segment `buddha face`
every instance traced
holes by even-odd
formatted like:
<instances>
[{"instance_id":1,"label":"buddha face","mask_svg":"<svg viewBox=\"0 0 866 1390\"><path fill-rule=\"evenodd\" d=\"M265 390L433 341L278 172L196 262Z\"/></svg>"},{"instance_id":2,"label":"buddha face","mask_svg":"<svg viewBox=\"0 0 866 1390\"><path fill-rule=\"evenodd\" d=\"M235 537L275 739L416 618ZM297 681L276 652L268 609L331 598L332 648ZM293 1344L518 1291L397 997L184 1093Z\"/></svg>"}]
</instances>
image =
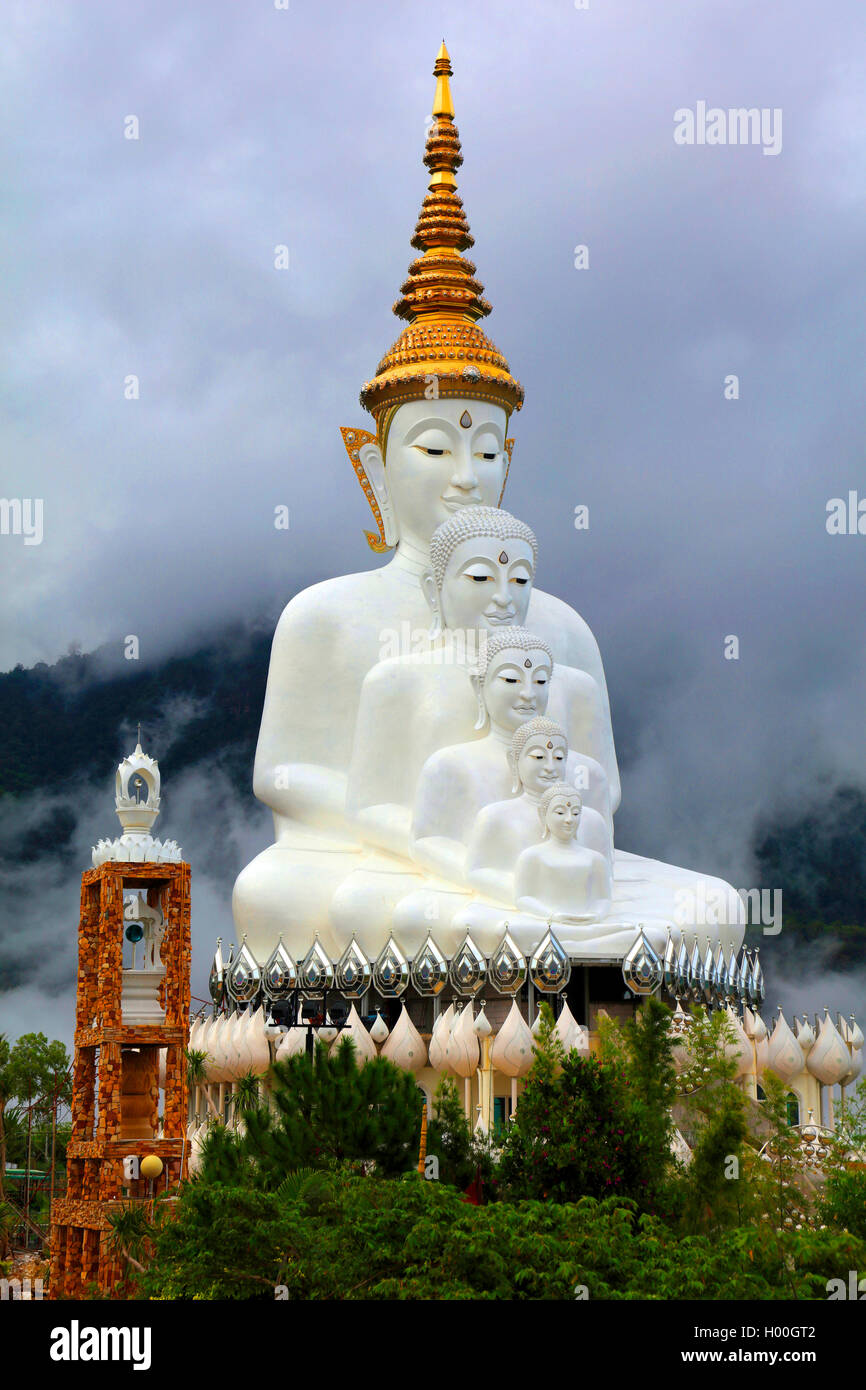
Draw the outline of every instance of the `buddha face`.
<instances>
[{"instance_id":1,"label":"buddha face","mask_svg":"<svg viewBox=\"0 0 866 1390\"><path fill-rule=\"evenodd\" d=\"M450 630L490 629L508 625L523 625L528 609L533 577L533 557L531 547L527 541L515 538L505 540L482 536L463 541L455 548L443 576L441 592L437 594L432 575L425 591L434 604L438 603L442 624Z\"/></svg>"},{"instance_id":2,"label":"buddha face","mask_svg":"<svg viewBox=\"0 0 866 1390\"><path fill-rule=\"evenodd\" d=\"M551 783L564 780L568 751L566 738L556 735L535 735L527 740L517 760L517 771L519 782L530 795L539 796Z\"/></svg>"},{"instance_id":3,"label":"buddha face","mask_svg":"<svg viewBox=\"0 0 866 1390\"><path fill-rule=\"evenodd\" d=\"M561 843L568 843L573 840L577 832L581 811L581 801L579 796L562 794L552 798L545 815L545 832Z\"/></svg>"},{"instance_id":4,"label":"buddha face","mask_svg":"<svg viewBox=\"0 0 866 1390\"><path fill-rule=\"evenodd\" d=\"M511 734L523 723L546 712L552 670L550 658L543 649L503 648L491 661L483 681L482 696L491 724Z\"/></svg>"},{"instance_id":5,"label":"buddha face","mask_svg":"<svg viewBox=\"0 0 866 1390\"><path fill-rule=\"evenodd\" d=\"M399 539L426 550L433 530L462 506L477 504L498 506L506 473L505 437L506 413L502 407L476 400L443 398L410 402L400 407L394 415L387 437L384 482Z\"/></svg>"}]
</instances>

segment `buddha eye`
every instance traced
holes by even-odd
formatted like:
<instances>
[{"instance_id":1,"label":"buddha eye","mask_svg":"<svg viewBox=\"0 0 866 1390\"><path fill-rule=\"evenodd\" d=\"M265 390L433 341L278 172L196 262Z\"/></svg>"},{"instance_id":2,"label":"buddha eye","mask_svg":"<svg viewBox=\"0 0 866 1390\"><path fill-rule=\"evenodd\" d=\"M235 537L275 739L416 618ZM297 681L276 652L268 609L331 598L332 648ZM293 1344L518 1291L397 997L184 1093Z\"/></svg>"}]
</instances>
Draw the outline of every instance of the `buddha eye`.
<instances>
[{"instance_id":1,"label":"buddha eye","mask_svg":"<svg viewBox=\"0 0 866 1390\"><path fill-rule=\"evenodd\" d=\"M530 581L525 577L521 577L515 576L509 581L522 586L527 584Z\"/></svg>"},{"instance_id":2,"label":"buddha eye","mask_svg":"<svg viewBox=\"0 0 866 1390\"><path fill-rule=\"evenodd\" d=\"M484 452L480 454L480 457L486 461L494 461L499 455L495 452Z\"/></svg>"},{"instance_id":3,"label":"buddha eye","mask_svg":"<svg viewBox=\"0 0 866 1390\"><path fill-rule=\"evenodd\" d=\"M428 456L435 457L444 456L447 451L443 449L432 448L424 446L415 446Z\"/></svg>"}]
</instances>

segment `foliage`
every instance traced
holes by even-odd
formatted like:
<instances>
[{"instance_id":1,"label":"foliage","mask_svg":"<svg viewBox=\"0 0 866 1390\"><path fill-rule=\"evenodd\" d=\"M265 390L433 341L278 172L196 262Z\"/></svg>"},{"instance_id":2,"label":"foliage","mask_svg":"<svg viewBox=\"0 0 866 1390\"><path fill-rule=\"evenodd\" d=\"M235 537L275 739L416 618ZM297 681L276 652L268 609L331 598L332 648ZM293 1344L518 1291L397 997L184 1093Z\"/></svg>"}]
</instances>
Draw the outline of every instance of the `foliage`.
<instances>
[{"instance_id":1,"label":"foliage","mask_svg":"<svg viewBox=\"0 0 866 1390\"><path fill-rule=\"evenodd\" d=\"M681 1239L657 1217L638 1217L632 1203L584 1198L575 1204L526 1201L477 1207L463 1201L453 1188L408 1174L394 1180L319 1171L308 1176L292 1194L195 1182L183 1187L176 1216L155 1237L155 1256L141 1283L151 1298L273 1298L276 1285L284 1288L286 1297L297 1300L574 1299L576 1286L585 1286L591 1299L774 1299L826 1297L826 1280L844 1269L866 1266L866 1243L832 1231L783 1234L781 1263L777 1242L766 1229L749 1228Z\"/></svg>"},{"instance_id":2,"label":"foliage","mask_svg":"<svg viewBox=\"0 0 866 1390\"><path fill-rule=\"evenodd\" d=\"M489 1144L479 1139L474 1133L465 1114L456 1085L450 1077L444 1076L438 1084L433 1101L434 1116L427 1129L427 1155L437 1157L439 1164L439 1181L449 1184L463 1191L480 1175L485 1189L493 1182L494 1165Z\"/></svg>"},{"instance_id":3,"label":"foliage","mask_svg":"<svg viewBox=\"0 0 866 1390\"><path fill-rule=\"evenodd\" d=\"M840 1145L844 1148L866 1157L866 1078L860 1080L855 1090L847 1096L843 1107L840 1103L836 1116L836 1125L835 1134Z\"/></svg>"},{"instance_id":4,"label":"foliage","mask_svg":"<svg viewBox=\"0 0 866 1390\"><path fill-rule=\"evenodd\" d=\"M28 1132L31 1148L41 1127L46 1127L56 1105L68 1105L71 1101L71 1083L70 1060L62 1041L49 1042L43 1033L21 1035L11 1048L5 1035L0 1035L0 1198L3 1194L3 1177L10 1152L16 1161L24 1162L27 1153L25 1136ZM27 1125L22 1119L25 1108L30 1112ZM16 1106L11 1103L16 1100L21 1103Z\"/></svg>"},{"instance_id":5,"label":"foliage","mask_svg":"<svg viewBox=\"0 0 866 1390\"><path fill-rule=\"evenodd\" d=\"M9 1201L0 1201L0 1259L4 1259L10 1253L12 1237L20 1221L20 1214Z\"/></svg>"},{"instance_id":6,"label":"foliage","mask_svg":"<svg viewBox=\"0 0 866 1390\"><path fill-rule=\"evenodd\" d=\"M504 1146L498 1175L502 1191L512 1200L526 1198L574 1201L585 1195L600 1198L614 1194L636 1199L644 1210L651 1204L655 1177L650 1137L641 1129L644 1113L636 1110L625 1067L614 1061L581 1056L575 1051L564 1055L548 1005L541 1005L542 1020L535 1043L535 1056Z\"/></svg>"},{"instance_id":7,"label":"foliage","mask_svg":"<svg viewBox=\"0 0 866 1390\"><path fill-rule=\"evenodd\" d=\"M409 1169L417 1163L422 1097L412 1076L379 1057L359 1067L351 1038L344 1037L332 1055L323 1043L317 1044L315 1060L303 1054L273 1065L271 1107L252 1103L251 1094L243 1111L243 1132L237 1134L214 1125L204 1139L200 1177L225 1184L254 1184L269 1191L278 1186L288 1172L301 1168L325 1167L345 1161L376 1166L377 1172L389 1174Z\"/></svg>"},{"instance_id":8,"label":"foliage","mask_svg":"<svg viewBox=\"0 0 866 1390\"><path fill-rule=\"evenodd\" d=\"M845 1231L866 1243L866 1171L859 1169L834 1173L828 1178L818 1203L817 1214L821 1221Z\"/></svg>"}]
</instances>

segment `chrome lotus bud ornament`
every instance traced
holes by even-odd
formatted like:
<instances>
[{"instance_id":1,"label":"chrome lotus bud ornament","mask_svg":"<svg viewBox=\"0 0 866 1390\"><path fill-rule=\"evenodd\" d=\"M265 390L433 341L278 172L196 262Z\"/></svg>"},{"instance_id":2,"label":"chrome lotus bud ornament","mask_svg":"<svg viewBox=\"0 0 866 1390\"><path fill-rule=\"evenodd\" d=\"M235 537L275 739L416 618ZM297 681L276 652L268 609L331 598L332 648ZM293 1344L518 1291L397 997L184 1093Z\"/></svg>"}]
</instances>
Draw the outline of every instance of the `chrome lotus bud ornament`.
<instances>
[{"instance_id":1,"label":"chrome lotus bud ornament","mask_svg":"<svg viewBox=\"0 0 866 1390\"><path fill-rule=\"evenodd\" d=\"M490 958L489 969L490 981L499 992L508 995L516 995L525 983L527 976L527 963L523 954L511 935L506 924L504 934Z\"/></svg>"},{"instance_id":2,"label":"chrome lotus bud ornament","mask_svg":"<svg viewBox=\"0 0 866 1390\"><path fill-rule=\"evenodd\" d=\"M765 997L765 989L763 973L758 957L759 948L755 947L752 965L750 973L749 988L750 995L754 1002L756 1008L760 1009Z\"/></svg>"},{"instance_id":3,"label":"chrome lotus bud ornament","mask_svg":"<svg viewBox=\"0 0 866 1390\"><path fill-rule=\"evenodd\" d=\"M663 974L662 962L645 935L641 925L638 935L622 962L622 972L624 983L631 992L638 995L652 995L659 987L662 982Z\"/></svg>"},{"instance_id":4,"label":"chrome lotus bud ornament","mask_svg":"<svg viewBox=\"0 0 866 1390\"><path fill-rule=\"evenodd\" d=\"M571 973L571 960L549 927L546 933L532 953L529 963L529 972L533 985L539 992L558 994L567 986Z\"/></svg>"},{"instance_id":5,"label":"chrome lotus bud ornament","mask_svg":"<svg viewBox=\"0 0 866 1390\"><path fill-rule=\"evenodd\" d=\"M383 998L397 998L404 992L408 985L410 977L409 963L391 936L377 959L373 968L373 985Z\"/></svg>"},{"instance_id":6,"label":"chrome lotus bud ornament","mask_svg":"<svg viewBox=\"0 0 866 1390\"><path fill-rule=\"evenodd\" d=\"M270 1002L286 999L298 986L298 971L295 963L283 943L281 935L276 946L265 964L262 974L262 985L264 994Z\"/></svg>"},{"instance_id":7,"label":"chrome lotus bud ornament","mask_svg":"<svg viewBox=\"0 0 866 1390\"><path fill-rule=\"evenodd\" d=\"M703 985L704 995L708 1006L712 1006L715 1001L715 984L714 979L715 963L712 948L708 941L703 963Z\"/></svg>"},{"instance_id":8,"label":"chrome lotus bud ornament","mask_svg":"<svg viewBox=\"0 0 866 1390\"><path fill-rule=\"evenodd\" d=\"M678 1000L689 995L691 987L691 977L689 956L684 933L681 938L677 961Z\"/></svg>"},{"instance_id":9,"label":"chrome lotus bud ornament","mask_svg":"<svg viewBox=\"0 0 866 1390\"><path fill-rule=\"evenodd\" d=\"M306 997L321 996L334 988L334 968L329 957L322 946L317 933L311 947L301 962L299 968L299 986Z\"/></svg>"},{"instance_id":10,"label":"chrome lotus bud ornament","mask_svg":"<svg viewBox=\"0 0 866 1390\"><path fill-rule=\"evenodd\" d=\"M744 1005L751 1005L753 1002L751 994L751 960L748 952L744 946L742 953L738 974L739 995Z\"/></svg>"},{"instance_id":11,"label":"chrome lotus bud ornament","mask_svg":"<svg viewBox=\"0 0 866 1390\"><path fill-rule=\"evenodd\" d=\"M679 992L677 972L677 955L672 933L668 930L663 961L663 977L666 990L673 997L679 997Z\"/></svg>"},{"instance_id":12,"label":"chrome lotus bud ornament","mask_svg":"<svg viewBox=\"0 0 866 1390\"><path fill-rule=\"evenodd\" d=\"M416 991L422 996L435 997L441 993L448 979L448 962L429 932L427 937L412 963L411 972L411 982Z\"/></svg>"},{"instance_id":13,"label":"chrome lotus bud ornament","mask_svg":"<svg viewBox=\"0 0 866 1390\"><path fill-rule=\"evenodd\" d=\"M370 988L372 981L372 965L353 936L349 944L337 963L335 971L335 985L337 990L347 998L360 999Z\"/></svg>"},{"instance_id":14,"label":"chrome lotus bud ornament","mask_svg":"<svg viewBox=\"0 0 866 1390\"><path fill-rule=\"evenodd\" d=\"M713 980L717 998L719 1003L723 1002L725 995L726 965L723 948L719 942L715 955L713 976Z\"/></svg>"},{"instance_id":15,"label":"chrome lotus bud ornament","mask_svg":"<svg viewBox=\"0 0 866 1390\"><path fill-rule=\"evenodd\" d=\"M703 966L699 946L696 938L690 957L690 984L691 996L696 1003L702 1003L704 994L704 981Z\"/></svg>"},{"instance_id":16,"label":"chrome lotus bud ornament","mask_svg":"<svg viewBox=\"0 0 866 1390\"><path fill-rule=\"evenodd\" d=\"M237 1004L251 1002L258 993L261 986L261 969L247 944L245 935L238 951L226 973L226 988L231 999Z\"/></svg>"},{"instance_id":17,"label":"chrome lotus bud ornament","mask_svg":"<svg viewBox=\"0 0 866 1390\"><path fill-rule=\"evenodd\" d=\"M450 964L450 978L453 986L458 994L474 997L483 986L487 977L487 964L486 959L477 946L468 931Z\"/></svg>"},{"instance_id":18,"label":"chrome lotus bud ornament","mask_svg":"<svg viewBox=\"0 0 866 1390\"><path fill-rule=\"evenodd\" d=\"M222 941L221 937L218 939L209 978L209 991L213 1004L218 1008L222 1003L225 996L225 976L226 970L221 947Z\"/></svg>"},{"instance_id":19,"label":"chrome lotus bud ornament","mask_svg":"<svg viewBox=\"0 0 866 1390\"><path fill-rule=\"evenodd\" d=\"M732 948L725 965L724 976L724 987L725 999L729 1004L734 1005L738 999L736 958Z\"/></svg>"}]
</instances>

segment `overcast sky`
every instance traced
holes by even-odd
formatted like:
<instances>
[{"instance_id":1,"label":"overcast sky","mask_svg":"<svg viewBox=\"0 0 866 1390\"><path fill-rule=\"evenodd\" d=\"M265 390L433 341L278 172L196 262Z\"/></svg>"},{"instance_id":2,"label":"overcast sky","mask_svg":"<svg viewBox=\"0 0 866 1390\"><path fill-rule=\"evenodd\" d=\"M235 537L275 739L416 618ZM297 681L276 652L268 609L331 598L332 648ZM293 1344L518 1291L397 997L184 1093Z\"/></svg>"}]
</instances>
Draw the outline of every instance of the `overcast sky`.
<instances>
[{"instance_id":1,"label":"overcast sky","mask_svg":"<svg viewBox=\"0 0 866 1390\"><path fill-rule=\"evenodd\" d=\"M485 326L526 388L506 504L538 531L541 586L569 600L592 625L605 661L624 775L621 826L633 849L740 879L755 816L812 800L841 781L866 782L864 616L865 537L827 534L827 500L866 490L863 389L866 268L866 37L862 1L592 0L586 12L567 0L410 5L220 0L196 3L6 0L0 20L0 183L5 193L0 232L0 452L3 496L44 499L44 541L0 536L2 670L136 634L147 662L236 617L277 610L301 586L372 563L362 534L370 519L341 445L340 424L368 425L357 392L401 327L389 312L413 254L409 241L427 182L421 158L433 91L432 64L444 34L454 66L452 87L465 162L457 177L476 243L472 254L494 311ZM698 104L781 110L781 147L675 144L674 112ZM273 529L278 503L291 508L290 531ZM740 660L724 660L724 638L739 636ZM289 246L290 269L273 269L276 245ZM589 506L589 531L572 526L577 505ZM574 269L575 246L589 247L589 269ZM739 376L739 400L724 399L727 375ZM139 377L140 399L123 398L128 375ZM140 139L124 138L127 117L137 117Z\"/></svg>"}]
</instances>

